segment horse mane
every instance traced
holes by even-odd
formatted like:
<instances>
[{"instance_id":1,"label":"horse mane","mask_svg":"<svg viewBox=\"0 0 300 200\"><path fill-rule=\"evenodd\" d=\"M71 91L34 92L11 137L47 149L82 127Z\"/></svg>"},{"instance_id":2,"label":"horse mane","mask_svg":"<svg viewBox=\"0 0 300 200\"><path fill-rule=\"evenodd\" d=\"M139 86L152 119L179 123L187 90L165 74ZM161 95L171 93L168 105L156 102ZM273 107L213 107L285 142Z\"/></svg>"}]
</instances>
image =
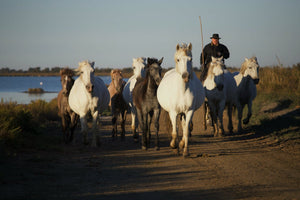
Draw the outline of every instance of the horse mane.
<instances>
[{"instance_id":1,"label":"horse mane","mask_svg":"<svg viewBox=\"0 0 300 200\"><path fill-rule=\"evenodd\" d=\"M248 66L249 61L250 62L253 62L257 64L258 64L257 59L258 58L254 56L249 59L245 58L245 61L242 63L240 71L240 72L243 76Z\"/></svg>"},{"instance_id":2,"label":"horse mane","mask_svg":"<svg viewBox=\"0 0 300 200\"><path fill-rule=\"evenodd\" d=\"M84 60L86 61L79 62L79 64L78 68L74 70L74 71L76 75L80 75L80 72L83 65L87 65L88 63L94 70L94 63L96 62L91 62L87 60Z\"/></svg>"},{"instance_id":3,"label":"horse mane","mask_svg":"<svg viewBox=\"0 0 300 200\"><path fill-rule=\"evenodd\" d=\"M70 69L67 67L68 68L61 69L60 72L60 76L64 76L64 75L72 77L74 76L74 71Z\"/></svg>"},{"instance_id":4,"label":"horse mane","mask_svg":"<svg viewBox=\"0 0 300 200\"><path fill-rule=\"evenodd\" d=\"M192 56L192 50L191 52L192 48L192 46L191 42L188 46L186 43L182 43L181 45L177 44L176 50L177 49L175 54L176 56L176 53L180 51L184 52L186 56Z\"/></svg>"},{"instance_id":5,"label":"horse mane","mask_svg":"<svg viewBox=\"0 0 300 200\"><path fill-rule=\"evenodd\" d=\"M146 58L144 57L140 57L136 59L138 61L136 62L141 62L142 63L146 62Z\"/></svg>"}]
</instances>

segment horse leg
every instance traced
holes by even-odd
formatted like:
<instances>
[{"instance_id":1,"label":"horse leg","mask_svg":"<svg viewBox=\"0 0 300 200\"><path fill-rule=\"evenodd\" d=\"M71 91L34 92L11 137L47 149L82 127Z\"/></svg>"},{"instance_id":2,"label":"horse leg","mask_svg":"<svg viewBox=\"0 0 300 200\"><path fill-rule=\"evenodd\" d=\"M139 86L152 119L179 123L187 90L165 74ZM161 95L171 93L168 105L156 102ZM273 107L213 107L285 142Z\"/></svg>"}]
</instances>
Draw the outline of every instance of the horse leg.
<instances>
[{"instance_id":1,"label":"horse leg","mask_svg":"<svg viewBox=\"0 0 300 200\"><path fill-rule=\"evenodd\" d=\"M225 132L224 130L223 123L223 114L225 107L225 100L221 102L220 102L219 106L220 106L218 110L218 119L220 130L219 128L218 134L219 136L223 136ZM221 128L221 133L220 131Z\"/></svg>"},{"instance_id":2,"label":"horse leg","mask_svg":"<svg viewBox=\"0 0 300 200\"><path fill-rule=\"evenodd\" d=\"M169 114L172 125L172 139L170 143L170 147L174 149L178 147L177 146L176 141L178 136L178 132L176 127L176 123L177 113L173 111L170 111Z\"/></svg>"},{"instance_id":3,"label":"horse leg","mask_svg":"<svg viewBox=\"0 0 300 200\"><path fill-rule=\"evenodd\" d=\"M156 138L155 142L155 146L156 150L159 150L160 149L159 142L159 134L158 136L159 128L159 123L160 113L160 109L156 109L155 111L154 109L154 115L153 115L155 130Z\"/></svg>"},{"instance_id":4,"label":"horse leg","mask_svg":"<svg viewBox=\"0 0 300 200\"><path fill-rule=\"evenodd\" d=\"M142 131L142 148L143 150L147 150L146 134L147 132L147 115L146 113L145 115L141 109L137 109L137 115L140 127L140 128Z\"/></svg>"},{"instance_id":5,"label":"horse leg","mask_svg":"<svg viewBox=\"0 0 300 200\"><path fill-rule=\"evenodd\" d=\"M183 131L183 138L184 142L183 155L184 157L188 157L189 155L189 149L188 145L189 137L189 124L192 119L194 111L193 110L186 112L186 116L185 123L183 124L184 126L182 127Z\"/></svg>"},{"instance_id":6,"label":"horse leg","mask_svg":"<svg viewBox=\"0 0 300 200\"><path fill-rule=\"evenodd\" d=\"M228 105L227 113L229 121L228 124L228 129L231 135L233 132L232 117L232 105L230 102Z\"/></svg>"},{"instance_id":7,"label":"horse leg","mask_svg":"<svg viewBox=\"0 0 300 200\"><path fill-rule=\"evenodd\" d=\"M245 124L248 124L250 119L252 115L252 101L249 101L248 104L248 111L247 118L243 120L244 125Z\"/></svg>"},{"instance_id":8,"label":"horse leg","mask_svg":"<svg viewBox=\"0 0 300 200\"><path fill-rule=\"evenodd\" d=\"M153 113L148 113L147 116L147 123L146 138L146 142L147 148L150 148L151 132L151 123L153 115Z\"/></svg>"},{"instance_id":9,"label":"horse leg","mask_svg":"<svg viewBox=\"0 0 300 200\"><path fill-rule=\"evenodd\" d=\"M207 130L207 120L206 122L207 116L207 102L205 101L203 105L203 111L204 115L203 116L203 120L204 130Z\"/></svg>"},{"instance_id":10,"label":"horse leg","mask_svg":"<svg viewBox=\"0 0 300 200\"><path fill-rule=\"evenodd\" d=\"M78 115L77 114L73 112L72 114L71 112L70 121L71 119L70 126L70 132L71 130L70 137L70 142L73 140L74 132L75 129L77 124L78 119Z\"/></svg>"},{"instance_id":11,"label":"horse leg","mask_svg":"<svg viewBox=\"0 0 300 200\"><path fill-rule=\"evenodd\" d=\"M242 123L241 125L242 117L243 109L242 105L238 102L236 106L238 111L238 133L241 133L242 129Z\"/></svg>"},{"instance_id":12,"label":"horse leg","mask_svg":"<svg viewBox=\"0 0 300 200\"><path fill-rule=\"evenodd\" d=\"M116 136L117 138L117 117L114 113L112 120L112 127L113 125L112 134L112 135L113 140Z\"/></svg>"},{"instance_id":13,"label":"horse leg","mask_svg":"<svg viewBox=\"0 0 300 200\"><path fill-rule=\"evenodd\" d=\"M214 133L214 137L217 137L218 135L218 130L219 132L218 128L219 129L217 121L217 113L216 115L217 110L215 105L213 105L209 104L210 115L211 115L213 127Z\"/></svg>"},{"instance_id":14,"label":"horse leg","mask_svg":"<svg viewBox=\"0 0 300 200\"><path fill-rule=\"evenodd\" d=\"M185 138L184 133L182 137L182 138L179 144L179 148L182 149L184 148L185 144ZM186 118L184 115L181 119L182 130L184 131L184 129L186 125Z\"/></svg>"},{"instance_id":15,"label":"horse leg","mask_svg":"<svg viewBox=\"0 0 300 200\"><path fill-rule=\"evenodd\" d=\"M125 138L125 128L126 114L126 110L124 110L120 113L121 127L121 132L122 130L121 135L121 140L124 140Z\"/></svg>"},{"instance_id":16,"label":"horse leg","mask_svg":"<svg viewBox=\"0 0 300 200\"><path fill-rule=\"evenodd\" d=\"M62 123L63 138L63 139L66 145L68 143L68 139L66 138L68 138L67 135L68 134L67 131L68 133L67 126L65 116L66 115L61 115Z\"/></svg>"},{"instance_id":17,"label":"horse leg","mask_svg":"<svg viewBox=\"0 0 300 200\"><path fill-rule=\"evenodd\" d=\"M83 135L83 142L86 146L88 144L87 135L87 120L85 115L81 116L80 117L81 127L81 131Z\"/></svg>"},{"instance_id":18,"label":"horse leg","mask_svg":"<svg viewBox=\"0 0 300 200\"><path fill-rule=\"evenodd\" d=\"M92 142L91 146L93 147L97 147L97 138L96 134L97 128L98 115L98 111L95 111L92 115L93 119L93 123L92 128L93 132L92 130Z\"/></svg>"},{"instance_id":19,"label":"horse leg","mask_svg":"<svg viewBox=\"0 0 300 200\"><path fill-rule=\"evenodd\" d=\"M131 107L132 125L131 123L131 125L133 136L134 142L138 142L139 136L139 135L136 130L138 125L137 126L136 120L137 122L136 118L137 120L137 111L135 107Z\"/></svg>"}]
</instances>

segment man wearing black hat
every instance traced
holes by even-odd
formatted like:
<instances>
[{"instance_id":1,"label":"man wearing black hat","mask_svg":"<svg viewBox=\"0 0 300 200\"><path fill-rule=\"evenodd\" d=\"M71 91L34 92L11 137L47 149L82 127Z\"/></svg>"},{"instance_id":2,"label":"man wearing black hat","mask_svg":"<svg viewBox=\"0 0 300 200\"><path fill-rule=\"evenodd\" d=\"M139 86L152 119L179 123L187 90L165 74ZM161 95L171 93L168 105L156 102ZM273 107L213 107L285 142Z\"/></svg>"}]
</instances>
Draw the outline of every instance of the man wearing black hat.
<instances>
[{"instance_id":1,"label":"man wearing black hat","mask_svg":"<svg viewBox=\"0 0 300 200\"><path fill-rule=\"evenodd\" d=\"M205 80L209 66L208 66L211 61L211 58L212 56L218 58L223 56L223 60L229 58L230 53L229 52L226 46L220 43L219 44L219 39L221 39L217 33L214 33L210 39L211 39L211 43L207 44L204 48L203 50L204 58L204 64L202 58L202 52L200 58L200 63L202 67L202 71L200 79L203 82Z\"/></svg>"}]
</instances>

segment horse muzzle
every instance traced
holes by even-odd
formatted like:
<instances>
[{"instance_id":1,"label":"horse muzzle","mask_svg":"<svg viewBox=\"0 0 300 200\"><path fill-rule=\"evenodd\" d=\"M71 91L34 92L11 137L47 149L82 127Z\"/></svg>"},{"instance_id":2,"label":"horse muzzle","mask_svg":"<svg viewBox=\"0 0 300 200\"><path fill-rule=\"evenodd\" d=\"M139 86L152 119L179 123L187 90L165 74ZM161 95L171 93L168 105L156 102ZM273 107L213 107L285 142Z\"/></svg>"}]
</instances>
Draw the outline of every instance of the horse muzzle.
<instances>
[{"instance_id":1,"label":"horse muzzle","mask_svg":"<svg viewBox=\"0 0 300 200\"><path fill-rule=\"evenodd\" d=\"M190 78L190 76L188 72L185 72L182 74L182 78L186 84L189 80Z\"/></svg>"},{"instance_id":2,"label":"horse muzzle","mask_svg":"<svg viewBox=\"0 0 300 200\"><path fill-rule=\"evenodd\" d=\"M159 77L154 80L157 86L158 85L159 85L161 81L161 78Z\"/></svg>"},{"instance_id":3,"label":"horse muzzle","mask_svg":"<svg viewBox=\"0 0 300 200\"><path fill-rule=\"evenodd\" d=\"M90 84L86 85L86 88L89 93L92 93L93 91L94 85L93 84Z\"/></svg>"},{"instance_id":4,"label":"horse muzzle","mask_svg":"<svg viewBox=\"0 0 300 200\"><path fill-rule=\"evenodd\" d=\"M64 96L68 96L69 95L69 91L67 90L63 90L62 93Z\"/></svg>"},{"instance_id":5,"label":"horse muzzle","mask_svg":"<svg viewBox=\"0 0 300 200\"><path fill-rule=\"evenodd\" d=\"M254 83L257 84L259 83L259 79L253 79Z\"/></svg>"}]
</instances>

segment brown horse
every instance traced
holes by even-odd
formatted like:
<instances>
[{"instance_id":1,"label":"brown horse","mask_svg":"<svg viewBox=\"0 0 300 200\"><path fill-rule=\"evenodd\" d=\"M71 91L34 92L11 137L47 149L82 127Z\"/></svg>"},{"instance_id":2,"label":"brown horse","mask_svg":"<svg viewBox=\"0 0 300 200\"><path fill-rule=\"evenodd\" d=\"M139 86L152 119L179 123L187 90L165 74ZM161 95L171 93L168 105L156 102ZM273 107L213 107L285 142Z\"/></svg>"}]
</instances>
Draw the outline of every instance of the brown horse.
<instances>
[{"instance_id":1,"label":"brown horse","mask_svg":"<svg viewBox=\"0 0 300 200\"><path fill-rule=\"evenodd\" d=\"M73 140L73 136L74 130L77 124L79 117L77 114L72 111L69 105L68 100L70 91L74 83L74 79L72 78L74 74L74 72L70 69L66 68L61 70L60 71L62 90L59 93L57 99L59 113L58 113L62 120L63 139L66 144L71 142Z\"/></svg>"},{"instance_id":2,"label":"brown horse","mask_svg":"<svg viewBox=\"0 0 300 200\"><path fill-rule=\"evenodd\" d=\"M127 105L123 98L122 92L126 82L123 79L122 73L121 70L117 69L113 69L111 72L111 82L108 87L108 88L110 95L110 101L109 105L111 108L113 117L112 120L113 127L112 134L112 138L117 137L117 121L119 115L120 117L121 128L122 130L121 135L121 139L125 139L125 125L127 109L128 109Z\"/></svg>"},{"instance_id":3,"label":"brown horse","mask_svg":"<svg viewBox=\"0 0 300 200\"><path fill-rule=\"evenodd\" d=\"M137 110L138 121L142 132L142 149L147 150L150 146L150 140L151 134L150 127L152 119L154 120L155 129L156 135L156 140L155 145L157 150L159 150L159 140L158 135L159 127L160 105L157 99L157 89L159 84L161 80L161 72L162 70L161 65L163 58L159 61L154 58L148 58L146 68L146 78L139 78L136 83L132 93L133 99L133 103Z\"/></svg>"}]
</instances>

